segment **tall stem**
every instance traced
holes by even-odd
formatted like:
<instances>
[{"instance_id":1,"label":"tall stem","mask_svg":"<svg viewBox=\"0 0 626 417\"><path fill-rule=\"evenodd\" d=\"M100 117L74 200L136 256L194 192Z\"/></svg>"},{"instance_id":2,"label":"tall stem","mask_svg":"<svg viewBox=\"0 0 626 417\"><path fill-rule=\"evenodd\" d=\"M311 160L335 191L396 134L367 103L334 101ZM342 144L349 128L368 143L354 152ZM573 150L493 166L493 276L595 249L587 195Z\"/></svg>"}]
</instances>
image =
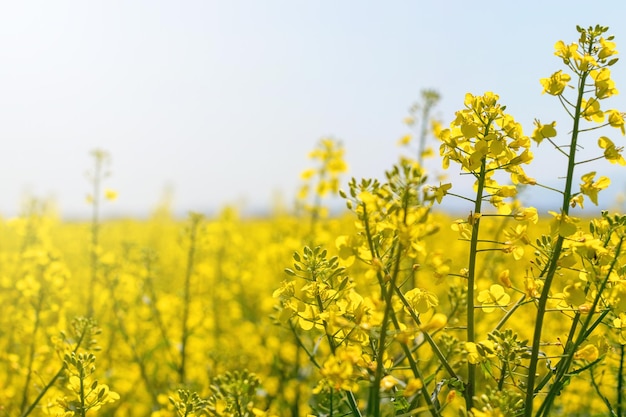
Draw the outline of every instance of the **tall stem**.
<instances>
[{"instance_id":1,"label":"tall stem","mask_svg":"<svg viewBox=\"0 0 626 417\"><path fill-rule=\"evenodd\" d=\"M623 417L623 392L624 386L623 388L624 378L623 373L624 369L624 365L625 349L623 344L620 344L620 358L618 378L617 391L617 413L618 417Z\"/></svg>"},{"instance_id":2,"label":"tall stem","mask_svg":"<svg viewBox=\"0 0 626 417\"><path fill-rule=\"evenodd\" d=\"M555 244L551 257L545 278L543 288L538 301L536 319L533 336L533 341L527 381L525 404L525 416L528 417L532 416L533 410L533 402L535 394L535 383L543 325L548 300L552 283L556 273L558 260L561 254L564 240L563 236L559 235ZM561 212L562 217L568 215L569 211L574 172L576 161L576 153L584 92L588 72L583 72L580 77L578 87L578 95L575 109L572 134L569 149L567 174L565 188L563 192L563 198Z\"/></svg>"},{"instance_id":3,"label":"tall stem","mask_svg":"<svg viewBox=\"0 0 626 417\"><path fill-rule=\"evenodd\" d=\"M537 414L547 416L554 401L569 377L567 373L573 360L576 351L588 337L594 326L590 329L591 323L594 318L594 312L596 311L616 264L624 239L623 237L619 242L615 250L616 254L605 277L597 291L589 313L586 317L581 326L575 341L565 346L565 354L557 366L557 371L550 389ZM596 323L599 323L602 319L602 314Z\"/></svg>"},{"instance_id":4,"label":"tall stem","mask_svg":"<svg viewBox=\"0 0 626 417\"><path fill-rule=\"evenodd\" d=\"M474 288L476 277L476 268L480 218L477 216L470 215L470 219L472 223L472 234L471 238L467 281L467 342L475 342L474 292ZM477 191L474 208L474 215L480 215L482 208L482 197L484 189L486 174L486 158L483 157L481 164L477 187ZM468 361L468 382L465 391L466 407L468 410L472 408L475 390L476 366ZM487 125L485 136L489 131L489 125Z\"/></svg>"},{"instance_id":5,"label":"tall stem","mask_svg":"<svg viewBox=\"0 0 626 417\"><path fill-rule=\"evenodd\" d=\"M181 358L179 370L179 382L183 384L186 382L186 360L188 345L188 340L190 335L189 320L191 297L191 279L193 274L196 246L197 234L201 219L201 215L193 213L191 217L189 235L189 247L187 255L187 261L184 284L182 328L181 337Z\"/></svg>"},{"instance_id":6,"label":"tall stem","mask_svg":"<svg viewBox=\"0 0 626 417\"><path fill-rule=\"evenodd\" d=\"M20 407L20 413L25 410L28 400L28 393L33 372L34 362L36 354L37 338L41 320L41 315L43 304L43 287L39 292L37 303L35 307L35 317L31 343L29 347L29 351L26 380L22 396L22 401Z\"/></svg>"},{"instance_id":7,"label":"tall stem","mask_svg":"<svg viewBox=\"0 0 626 417\"><path fill-rule=\"evenodd\" d=\"M93 317L95 309L94 304L95 285L97 280L99 261L98 257L99 245L99 238L100 222L99 217L100 195L102 163L102 158L95 154L95 164L93 182L91 231L90 272L90 280L88 288L87 317Z\"/></svg>"}]
</instances>

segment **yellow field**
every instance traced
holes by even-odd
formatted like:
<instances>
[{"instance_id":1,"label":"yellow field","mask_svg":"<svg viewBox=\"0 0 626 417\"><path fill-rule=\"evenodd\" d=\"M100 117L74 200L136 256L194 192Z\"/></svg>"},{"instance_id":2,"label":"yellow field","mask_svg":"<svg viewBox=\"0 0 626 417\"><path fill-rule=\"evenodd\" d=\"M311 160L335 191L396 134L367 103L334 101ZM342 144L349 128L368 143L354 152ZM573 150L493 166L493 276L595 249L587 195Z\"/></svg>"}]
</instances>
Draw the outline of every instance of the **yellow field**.
<instances>
[{"instance_id":1,"label":"yellow field","mask_svg":"<svg viewBox=\"0 0 626 417\"><path fill-rule=\"evenodd\" d=\"M207 399L212 379L226 372L249 370L261 380L253 395L255 412L267 411L274 415L310 414L314 388L320 383L320 373L284 323L276 324L278 298L271 296L288 276L283 270L293 264L292 255L311 239L310 222L298 217L276 216L265 219L239 219L235 210L225 208L218 218L177 221L161 216L146 221L124 220L102 222L94 282L90 259L91 223L63 223L49 216L33 213L2 223L1 271L3 304L0 371L0 401L5 416L20 415L36 398L41 389L63 368L63 354L73 349L76 343L70 331L72 317L87 315L90 286L95 289L93 313L102 332L96 336L98 350L92 347L96 360L92 379L109 386L120 398L104 405L98 414L121 416L174 415L168 397L177 398L177 388L191 389ZM459 288L459 278L447 275L464 267L468 247L451 228L453 218L438 215L427 223L441 229L422 241L429 253L412 274L415 285L436 295L441 302L436 310L450 317L444 332L433 331L438 341L457 353L453 365L460 368L464 360L457 339L463 339L463 318L455 318L454 305L445 300ZM491 253L481 263L477 289L484 290L497 281L498 272L509 268L512 285L510 306L519 296L526 273L518 262L500 251ZM355 234L354 216L350 214L318 222L314 242L336 255L338 236ZM32 415L59 413L58 403L64 398L69 402L74 394L64 373L39 403ZM347 273L358 292L375 304L377 285L368 265L356 261ZM592 395L587 377L581 376L569 386L562 406L580 411L580 394ZM524 338L531 336L529 318L519 310L508 324ZM478 313L479 333L484 335L505 312ZM447 385L439 393L440 401L452 400L446 414L455 415L462 402ZM546 343L557 344L566 337L556 319L546 331ZM605 367L616 366L615 346L606 346ZM585 403L585 410L603 409L599 398ZM424 345L415 355L424 363L431 354ZM322 360L329 354L323 344L315 355ZM599 375L601 387L612 386L613 380ZM439 376L430 383L430 390L446 378ZM430 307L422 314L427 319L433 315ZM507 229L499 219L492 227ZM398 368L396 376L401 379L407 372ZM412 288L414 283L403 283L403 288ZM532 253L525 253L524 259L533 259ZM306 342L321 344L319 340L312 339Z\"/></svg>"}]
</instances>

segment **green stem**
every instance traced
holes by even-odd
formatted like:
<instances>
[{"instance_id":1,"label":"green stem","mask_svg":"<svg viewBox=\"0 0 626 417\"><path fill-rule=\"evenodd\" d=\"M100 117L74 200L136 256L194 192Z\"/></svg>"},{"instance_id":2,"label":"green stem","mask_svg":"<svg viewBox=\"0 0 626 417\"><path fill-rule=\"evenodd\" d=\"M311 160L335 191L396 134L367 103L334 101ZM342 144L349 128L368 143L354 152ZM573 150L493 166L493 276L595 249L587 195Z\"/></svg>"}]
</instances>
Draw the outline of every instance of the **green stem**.
<instances>
[{"instance_id":1,"label":"green stem","mask_svg":"<svg viewBox=\"0 0 626 417\"><path fill-rule=\"evenodd\" d=\"M359 417L361 416L354 394L351 390L343 390L348 402L354 416ZM337 347L334 339L332 335L328 330L328 324L324 319L323 321L324 331L326 335L332 355L336 355L335 354ZM324 307L319 292L316 295L316 300L320 313L324 312ZM313 272L313 281L318 280Z\"/></svg>"},{"instance_id":2,"label":"green stem","mask_svg":"<svg viewBox=\"0 0 626 417\"><path fill-rule=\"evenodd\" d=\"M472 219L472 233L470 245L469 260L467 280L467 342L475 343L475 300L474 289L476 277L478 242L480 218L477 216L470 215ZM484 188L486 176L486 158L483 157L478 177L477 186L476 198L474 202L474 215L480 215L482 208L482 196ZM469 410L472 408L475 391L476 375L476 365L468 362L468 381L465 390L466 409ZM485 130L485 135L487 135L489 128L489 124Z\"/></svg>"},{"instance_id":3,"label":"green stem","mask_svg":"<svg viewBox=\"0 0 626 417\"><path fill-rule=\"evenodd\" d=\"M94 317L94 313L95 309L94 305L95 293L95 285L97 280L99 261L99 256L98 252L100 224L99 215L102 159L96 156L95 161L95 165L93 181L92 211L91 230L91 240L90 263L91 270L89 286L88 285L87 317Z\"/></svg>"},{"instance_id":4,"label":"green stem","mask_svg":"<svg viewBox=\"0 0 626 417\"><path fill-rule=\"evenodd\" d=\"M420 379L418 380L424 381L424 378L419 368L415 359L413 358L411 350L406 342L402 342L401 345L405 356L413 373L414 377ZM422 395L425 400L427 405L430 412L433 417L437 417L440 415L432 400L426 384L425 382L421 389ZM393 323L396 330L401 330L400 323L394 311L392 309L391 314L391 318Z\"/></svg>"},{"instance_id":5,"label":"green stem","mask_svg":"<svg viewBox=\"0 0 626 417\"><path fill-rule=\"evenodd\" d=\"M45 395L48 391L56 382L62 375L66 369L65 362L51 379L41 390L38 395L28 408L28 409L21 414L21 417L25 417L29 416L31 412L35 409L37 405ZM83 330L80 334L73 352L76 353L80 347L84 340L87 335L87 331Z\"/></svg>"},{"instance_id":6,"label":"green stem","mask_svg":"<svg viewBox=\"0 0 626 417\"><path fill-rule=\"evenodd\" d=\"M559 235L553 250L544 282L543 288L538 301L536 319L533 336L533 341L531 355L528 372L525 403L525 417L531 417L533 412L533 402L535 394L535 380L539 358L539 354L544 317L546 312L547 304L553 280L556 274L558 260L561 254L564 240L563 236ZM569 212L571 193L573 183L574 171L576 159L576 153L584 92L584 87L588 72L583 72L580 77L579 84L577 101L575 109L573 129L569 149L567 174L565 187L563 193L563 199L561 211L561 216L566 216Z\"/></svg>"},{"instance_id":7,"label":"green stem","mask_svg":"<svg viewBox=\"0 0 626 417\"><path fill-rule=\"evenodd\" d=\"M567 374L576 352L589 335L588 330L594 315L610 277L613 271L620 253L623 241L623 237L619 242L616 248L616 254L612 262L604 280L598 289L589 313L586 318L579 331L575 341L566 345L566 352L565 357L561 360L557 366L557 373L545 399L541 407L545 415L547 416L556 397L564 386L569 377ZM600 323L596 322L594 328ZM606 314L600 316L604 317Z\"/></svg>"},{"instance_id":8,"label":"green stem","mask_svg":"<svg viewBox=\"0 0 626 417\"><path fill-rule=\"evenodd\" d=\"M42 287L39 292L37 303L35 310L35 320L31 343L29 347L30 352L28 360L26 380L22 396L22 401L20 407L20 412L23 412L28 401L28 393L33 371L36 350L37 336L41 321L41 314L44 296Z\"/></svg>"},{"instance_id":9,"label":"green stem","mask_svg":"<svg viewBox=\"0 0 626 417\"><path fill-rule=\"evenodd\" d=\"M80 413L81 417L85 417L86 412L85 407L85 401L84 382L84 378L85 378L83 366L85 366L81 364L80 375L79 373L80 387L80 404L81 402L80 409Z\"/></svg>"},{"instance_id":10,"label":"green stem","mask_svg":"<svg viewBox=\"0 0 626 417\"><path fill-rule=\"evenodd\" d=\"M152 383L148 374L146 363L147 357L140 353L135 342L131 338L125 324L123 316L123 309L117 297L117 286L112 282L109 286L110 296L111 297L114 316L117 322L117 329L121 334L124 341L130 349L134 361L138 366L142 380L154 406L158 405L158 399Z\"/></svg>"},{"instance_id":11,"label":"green stem","mask_svg":"<svg viewBox=\"0 0 626 417\"><path fill-rule=\"evenodd\" d=\"M385 308L378 342L378 348L376 360L377 365L373 383L370 392L370 397L368 403L368 416L380 417L380 386L384 371L384 355L386 342L387 330L390 321L392 309L393 288L396 286L396 282L399 272L399 267L402 250L402 245L398 244L396 251L395 264L393 274L388 285L383 283L381 292L384 293ZM385 286L389 285L389 289Z\"/></svg>"},{"instance_id":12,"label":"green stem","mask_svg":"<svg viewBox=\"0 0 626 417\"><path fill-rule=\"evenodd\" d=\"M159 330L160 335L166 350L166 354L171 365L173 365L173 369L177 369L176 361L173 357L171 349L171 342L161 313L158 307L158 297L154 285L152 275L152 261L148 255L144 260L144 265L146 273L145 282L146 289L150 298L149 307Z\"/></svg>"},{"instance_id":13,"label":"green stem","mask_svg":"<svg viewBox=\"0 0 626 417\"><path fill-rule=\"evenodd\" d=\"M525 294L520 297L520 298L503 317L498 323L494 329L495 330L499 330L520 306L522 305L526 298Z\"/></svg>"},{"instance_id":14,"label":"green stem","mask_svg":"<svg viewBox=\"0 0 626 417\"><path fill-rule=\"evenodd\" d=\"M623 378L624 365L625 349L623 344L620 344L620 357L618 378L617 391L617 413L618 417L622 417L623 413L623 390L624 376Z\"/></svg>"},{"instance_id":15,"label":"green stem","mask_svg":"<svg viewBox=\"0 0 626 417\"><path fill-rule=\"evenodd\" d=\"M178 371L180 384L184 384L186 377L186 361L188 342L190 336L189 321L191 298L191 280L194 268L194 262L196 247L196 242L198 229L201 219L200 215L192 213L189 234L189 247L187 255L187 263L184 284L182 328L181 335L181 353L180 366Z\"/></svg>"},{"instance_id":16,"label":"green stem","mask_svg":"<svg viewBox=\"0 0 626 417\"><path fill-rule=\"evenodd\" d=\"M443 367L444 367L451 378L454 378L460 381L461 379L454 370L439 347L433 339L431 335L426 332L423 332L424 337L427 343L428 343L440 362ZM397 295L400 299L403 304L406 308L414 321L418 326L421 326L421 321L418 316L410 305L408 301L404 295L401 291L399 287L396 286L395 290Z\"/></svg>"}]
</instances>

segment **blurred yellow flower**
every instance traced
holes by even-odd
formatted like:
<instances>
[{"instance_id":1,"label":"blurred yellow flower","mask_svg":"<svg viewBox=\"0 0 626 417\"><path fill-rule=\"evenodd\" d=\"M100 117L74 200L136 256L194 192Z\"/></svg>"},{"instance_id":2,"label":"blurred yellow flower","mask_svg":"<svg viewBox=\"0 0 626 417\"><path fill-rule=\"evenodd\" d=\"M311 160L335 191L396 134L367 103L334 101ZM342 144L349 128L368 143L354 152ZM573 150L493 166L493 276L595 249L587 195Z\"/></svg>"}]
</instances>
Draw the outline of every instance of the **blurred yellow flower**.
<instances>
[{"instance_id":1,"label":"blurred yellow flower","mask_svg":"<svg viewBox=\"0 0 626 417\"><path fill-rule=\"evenodd\" d=\"M412 136L409 134L408 134L399 139L398 141L398 145L404 146L402 145L407 145L411 142Z\"/></svg>"},{"instance_id":2,"label":"blurred yellow flower","mask_svg":"<svg viewBox=\"0 0 626 417\"><path fill-rule=\"evenodd\" d=\"M118 195L118 193L114 190L110 189L106 189L105 192L105 198L110 201L113 201L117 199Z\"/></svg>"}]
</instances>

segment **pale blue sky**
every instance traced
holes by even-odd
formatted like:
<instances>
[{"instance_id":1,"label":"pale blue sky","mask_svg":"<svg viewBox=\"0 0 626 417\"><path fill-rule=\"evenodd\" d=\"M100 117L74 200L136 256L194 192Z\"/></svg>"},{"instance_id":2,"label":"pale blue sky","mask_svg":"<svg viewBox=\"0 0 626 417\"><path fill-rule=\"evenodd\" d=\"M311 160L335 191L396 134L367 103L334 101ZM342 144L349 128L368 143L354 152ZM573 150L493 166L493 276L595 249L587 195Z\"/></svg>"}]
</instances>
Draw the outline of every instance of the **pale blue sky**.
<instances>
[{"instance_id":1,"label":"pale blue sky","mask_svg":"<svg viewBox=\"0 0 626 417\"><path fill-rule=\"evenodd\" d=\"M64 216L87 215L90 211L84 199L90 188L84 175L91 165L89 150L98 147L112 154L112 175L105 184L119 191L119 200L105 207L105 213L148 214L158 202L166 186L172 187L176 212L211 210L232 202L250 209L269 207L278 191L290 205L308 154L322 136L332 136L343 141L353 177L381 177L402 151L394 144L408 131L401 121L424 87L437 89L443 98L435 113L447 123L462 106L464 94L493 90L530 135L535 116L546 122L556 119L565 134L566 121L556 99L542 94L539 80L563 66L553 54L553 45L559 38L569 43L577 39L575 25L609 25L621 52L626 50L626 3L575 1L260 1L0 1L0 216L14 215L24 194L55 199ZM539 178L555 178L555 153L545 144L535 152L540 162L533 173ZM626 91L626 59L613 67L618 89ZM624 189L624 168L607 171L613 177L612 194ZM610 107L626 110L624 95L612 99ZM595 152L596 137L589 136L586 150ZM620 145L625 139L613 130L610 136ZM592 168L604 172L601 164Z\"/></svg>"}]
</instances>

